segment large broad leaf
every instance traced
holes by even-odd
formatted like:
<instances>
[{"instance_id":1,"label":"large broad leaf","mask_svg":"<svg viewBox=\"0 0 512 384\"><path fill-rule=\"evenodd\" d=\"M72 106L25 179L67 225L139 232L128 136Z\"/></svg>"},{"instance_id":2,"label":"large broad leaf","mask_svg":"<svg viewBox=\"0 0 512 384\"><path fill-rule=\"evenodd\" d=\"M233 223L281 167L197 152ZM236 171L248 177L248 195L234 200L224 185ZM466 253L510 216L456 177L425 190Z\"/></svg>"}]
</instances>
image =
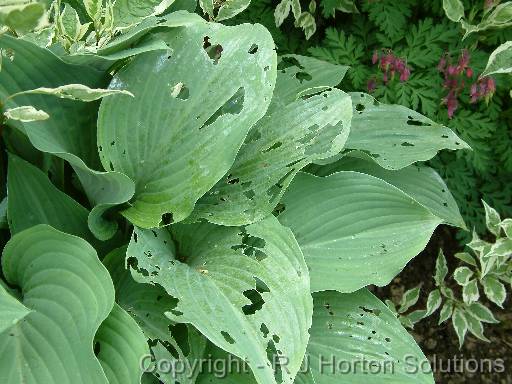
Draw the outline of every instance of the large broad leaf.
<instances>
[{"instance_id":1,"label":"large broad leaf","mask_svg":"<svg viewBox=\"0 0 512 384\"><path fill-rule=\"evenodd\" d=\"M149 347L145 337L142 331L133 318L118 305L116 303L106 320L100 326L94 340L94 346L97 356L108 379L109 384L140 384L142 375L141 358L145 355L149 354Z\"/></svg>"},{"instance_id":2,"label":"large broad leaf","mask_svg":"<svg viewBox=\"0 0 512 384\"><path fill-rule=\"evenodd\" d=\"M367 290L362 290L349 294L343 294L335 292L323 292L314 295L314 311L310 342L307 352L307 360L316 384L337 384L341 382L348 384L405 384L416 383L433 384L434 380L429 363L412 337L403 327L391 311Z\"/></svg>"},{"instance_id":3,"label":"large broad leaf","mask_svg":"<svg viewBox=\"0 0 512 384\"><path fill-rule=\"evenodd\" d=\"M159 377L165 384L177 382L183 384L193 383L198 373L197 363L204 355L207 340L191 326L178 327L164 313L177 305L177 300L169 296L163 288L159 286L145 283L137 282L125 266L125 260L126 248L119 248L108 254L103 261L112 276L116 292L116 301L139 325L147 339L152 341L151 346L151 351L156 360L163 359L170 361L172 365L181 368L175 372L159 372ZM173 331L179 332L179 336L185 341L185 345L178 343L173 335Z\"/></svg>"},{"instance_id":4,"label":"large broad leaf","mask_svg":"<svg viewBox=\"0 0 512 384\"><path fill-rule=\"evenodd\" d=\"M352 114L351 98L345 93L334 89L306 98L300 98L260 120L253 128L238 154L235 162L229 171L227 176L219 181L212 190L199 200L192 218L204 218L211 222L226 225L245 225L262 219L270 214L297 173L305 166L315 160L333 156L342 150L349 133Z\"/></svg>"},{"instance_id":5,"label":"large broad leaf","mask_svg":"<svg viewBox=\"0 0 512 384\"><path fill-rule=\"evenodd\" d=\"M453 150L469 148L467 144L448 128L436 123L420 114L400 105L387 105L379 102L369 95L357 93L352 93L354 112L351 130L346 146L351 149L355 149L367 152L381 166L388 169L400 169L419 161L425 161L430 159L443 149L449 149Z\"/></svg>"},{"instance_id":6,"label":"large broad leaf","mask_svg":"<svg viewBox=\"0 0 512 384\"><path fill-rule=\"evenodd\" d=\"M96 236L102 239L111 238L117 227L116 223L105 220L102 215L107 209L130 199L134 191L134 184L128 177L116 172L100 172L101 167L96 146L96 127L95 123L97 104L58 99L48 95L32 95L28 94L9 99L5 106L9 108L21 105L31 105L48 113L50 118L43 121L9 124L23 131L38 150L54 154L66 160L74 167L91 202L94 207L89 216L89 222L91 229ZM41 87L55 88L63 85L80 83L93 88L104 88L106 79L104 73L85 66L66 64L48 50L37 46L29 42L13 38L5 34L0 37L0 47L13 53L14 60L4 60L0 82L0 97L3 99L12 94ZM131 98L125 95L120 97Z\"/></svg>"},{"instance_id":7,"label":"large broad leaf","mask_svg":"<svg viewBox=\"0 0 512 384\"><path fill-rule=\"evenodd\" d=\"M166 314L175 320L192 324L215 344L227 351L243 359L247 359L259 383L277 383L267 355L268 350L278 350L290 360L287 369L282 372L283 381L288 382L294 378L300 366L308 339L312 304L309 292L309 276L302 254L291 232L279 224L275 218L271 217L242 229L207 224L174 226L174 236L179 246L175 252L170 234L164 229L152 231L136 230L127 252L128 262L137 268L139 278L162 286L171 295L179 300L178 305Z\"/></svg>"},{"instance_id":8,"label":"large broad leaf","mask_svg":"<svg viewBox=\"0 0 512 384\"><path fill-rule=\"evenodd\" d=\"M322 177L301 173L295 178L282 200L284 210L279 217L280 222L292 229L303 252L310 271L312 291L337 290L344 292L351 292L370 284L386 285L402 270L405 265L425 247L434 230L442 221L428 210L399 189L376 177L356 172L340 172L327 177Z\"/></svg>"},{"instance_id":9,"label":"large broad leaf","mask_svg":"<svg viewBox=\"0 0 512 384\"><path fill-rule=\"evenodd\" d=\"M113 96L102 101L98 123L98 138L101 161L107 169L124 172L136 182L135 198L122 214L137 226L149 228L184 219L192 212L195 202L214 185L228 171L249 129L264 113L271 98L276 76L276 59L273 42L269 33L261 26L244 24L233 28L211 23L197 23L185 28L176 28L166 33L165 40L173 51L171 54L154 52L139 55L115 76L110 87L127 89L135 95L135 99L129 100Z\"/></svg>"},{"instance_id":10,"label":"large broad leaf","mask_svg":"<svg viewBox=\"0 0 512 384\"><path fill-rule=\"evenodd\" d=\"M354 152L349 155L336 162L323 166L311 166L308 171L318 176L326 176L341 171L354 171L371 175L379 178L393 185L401 190L428 209L435 215L441 219L446 223L466 229L466 227L455 200L442 179L434 169L421 165L412 165L397 171L391 171L378 166L372 158L362 153Z\"/></svg>"},{"instance_id":11,"label":"large broad leaf","mask_svg":"<svg viewBox=\"0 0 512 384\"><path fill-rule=\"evenodd\" d=\"M93 351L93 337L100 324L111 311L114 300L114 289L108 273L99 260L93 248L82 239L65 234L45 225L38 225L15 235L5 247L2 257L2 269L8 283L18 287L23 294L22 299L23 306L33 311L7 331L0 334L0 383L26 383L57 384L70 382L87 384L96 383L109 383Z\"/></svg>"},{"instance_id":12,"label":"large broad leaf","mask_svg":"<svg viewBox=\"0 0 512 384\"><path fill-rule=\"evenodd\" d=\"M21 303L3 286L3 283L0 279L0 334L6 330L12 327L32 311L26 307Z\"/></svg>"}]
</instances>

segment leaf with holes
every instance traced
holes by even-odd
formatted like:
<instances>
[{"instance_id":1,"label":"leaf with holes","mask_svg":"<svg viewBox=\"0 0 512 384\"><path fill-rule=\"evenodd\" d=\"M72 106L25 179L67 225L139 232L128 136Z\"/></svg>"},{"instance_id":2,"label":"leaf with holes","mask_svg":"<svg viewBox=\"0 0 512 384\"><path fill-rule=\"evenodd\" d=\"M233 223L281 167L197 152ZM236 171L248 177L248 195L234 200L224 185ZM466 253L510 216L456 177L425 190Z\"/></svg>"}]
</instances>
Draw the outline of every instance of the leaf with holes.
<instances>
[{"instance_id":1,"label":"leaf with holes","mask_svg":"<svg viewBox=\"0 0 512 384\"><path fill-rule=\"evenodd\" d=\"M429 160L436 155L438 151L445 149L456 150L470 148L467 144L456 135L451 129L436 123L420 114L400 105L387 105L379 102L369 95L357 93L350 94L353 99L354 115L351 131L347 143L347 148L360 150L368 153L381 166L387 169L394 170L400 169L419 161Z\"/></svg>"},{"instance_id":2,"label":"leaf with holes","mask_svg":"<svg viewBox=\"0 0 512 384\"><path fill-rule=\"evenodd\" d=\"M347 94L337 89L333 89L305 98L301 98L263 118L255 125L238 153L237 157L227 176L219 181L198 203L192 219L203 218L214 223L226 225L246 225L262 219L269 215L276 206L292 180L301 169L313 161L333 156L342 150L349 133L352 115L351 100Z\"/></svg>"},{"instance_id":3,"label":"leaf with holes","mask_svg":"<svg viewBox=\"0 0 512 384\"><path fill-rule=\"evenodd\" d=\"M93 351L93 337L101 323L111 311L114 299L114 289L108 273L99 260L93 248L82 239L65 234L45 225L38 225L15 235L5 247L2 257L2 269L8 283L19 288L23 293L22 304L32 312L7 331L0 334L0 381L4 383L16 382L50 384L64 383L70 380L74 383L109 383Z\"/></svg>"},{"instance_id":4,"label":"leaf with holes","mask_svg":"<svg viewBox=\"0 0 512 384\"><path fill-rule=\"evenodd\" d=\"M309 365L316 384L338 384L342 375L344 383L359 384L376 384L388 382L396 384L423 383L434 383L432 372L426 369L411 369L410 363L417 367L431 367L412 337L401 325L393 313L381 302L368 291L364 289L350 294L343 294L335 292L323 292L314 294L314 310L310 344L307 350ZM361 360L367 361L366 366Z\"/></svg>"},{"instance_id":5,"label":"leaf with holes","mask_svg":"<svg viewBox=\"0 0 512 384\"><path fill-rule=\"evenodd\" d=\"M250 128L263 116L271 98L276 76L276 60L273 42L269 33L261 26L246 24L234 27L226 27L212 23L196 23L184 28L177 28L165 33L164 38L173 52L153 52L141 54L116 74L110 85L111 89L125 88L136 96L131 100L114 95L102 101L98 121L98 140L102 164L108 169L128 175L136 184L135 197L123 215L136 225L149 228L183 220L191 213L197 200L220 180L230 167Z\"/></svg>"},{"instance_id":6,"label":"leaf with holes","mask_svg":"<svg viewBox=\"0 0 512 384\"><path fill-rule=\"evenodd\" d=\"M243 359L247 359L259 383L277 383L267 355L268 351L276 350L289 359L288 369L282 372L283 381L291 382L299 370L309 337L308 330L311 324L312 302L309 290L309 276L302 254L290 230L281 226L275 218L271 217L262 221L243 228L221 227L210 224L173 225L173 236L166 229L148 230L135 229L133 237L127 252L127 260L138 272L138 280L161 285L172 296L179 300L176 307L169 308L168 316L173 320L192 324L215 344L227 351ZM173 237L178 247L173 246Z\"/></svg>"},{"instance_id":7,"label":"leaf with holes","mask_svg":"<svg viewBox=\"0 0 512 384\"><path fill-rule=\"evenodd\" d=\"M386 285L402 270L405 265L425 247L431 235L441 220L400 190L382 180L369 175L356 172L343 171L326 177L322 177L301 173L295 178L282 200L284 210L279 217L280 222L292 229L303 252L310 270L312 291L331 290L338 290L342 292L351 292L369 284Z\"/></svg>"}]
</instances>

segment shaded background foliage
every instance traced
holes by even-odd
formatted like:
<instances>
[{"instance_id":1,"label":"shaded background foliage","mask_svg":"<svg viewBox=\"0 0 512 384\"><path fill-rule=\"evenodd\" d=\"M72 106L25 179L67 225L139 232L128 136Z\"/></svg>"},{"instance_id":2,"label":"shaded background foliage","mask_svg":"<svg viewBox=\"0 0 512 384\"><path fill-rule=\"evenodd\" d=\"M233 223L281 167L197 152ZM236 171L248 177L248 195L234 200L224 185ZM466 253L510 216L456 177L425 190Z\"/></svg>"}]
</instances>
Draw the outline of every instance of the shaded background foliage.
<instances>
[{"instance_id":1,"label":"shaded background foliage","mask_svg":"<svg viewBox=\"0 0 512 384\"><path fill-rule=\"evenodd\" d=\"M366 90L370 81L375 80L373 96L386 103L396 103L418 111L435 121L447 125L459 134L472 147L474 151L443 152L429 162L446 181L459 205L462 214L469 228L474 227L480 233L485 233L484 212L481 202L482 198L506 217L512 215L512 196L509 191L512 180L512 105L509 93L511 86L510 76L495 76L496 92L489 102L470 103L470 87L484 69L490 54L497 46L512 38L512 28L484 31L462 40L463 31L459 24L451 22L445 16L441 0L428 1L410 0L359 0L355 2L360 13L345 13L338 11L327 16L322 7L330 2L326 0L319 1L315 10L316 32L310 39L306 39L303 31L294 26L293 17L288 17L280 28L275 27L274 12L278 0L260 0L252 2L248 9L230 22L237 23L244 21L261 23L270 30L276 42L279 53L292 53L307 54L329 62L351 66L341 85L342 89L349 91ZM473 72L471 78L465 77L465 86L459 98L459 105L452 119L448 117L447 108L443 101L448 92L444 84L443 74L438 69L439 60L445 55L456 62L465 48L470 53L469 66ZM405 61L411 72L407 81L401 82L398 77L384 84L378 65L371 62L375 51L381 52L384 48ZM481 0L464 0L464 5L471 18L479 20L485 2ZM467 240L468 233L461 231L457 234L461 240ZM308 9L309 1L301 1L303 9Z\"/></svg>"}]
</instances>

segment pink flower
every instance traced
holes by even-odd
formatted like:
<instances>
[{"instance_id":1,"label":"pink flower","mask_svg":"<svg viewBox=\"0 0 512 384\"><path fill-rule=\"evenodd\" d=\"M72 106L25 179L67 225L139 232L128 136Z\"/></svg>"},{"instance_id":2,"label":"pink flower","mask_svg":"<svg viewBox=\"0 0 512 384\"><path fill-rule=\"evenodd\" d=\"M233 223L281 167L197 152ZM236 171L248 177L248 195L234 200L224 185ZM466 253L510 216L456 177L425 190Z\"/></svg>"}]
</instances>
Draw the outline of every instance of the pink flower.
<instances>
[{"instance_id":1,"label":"pink flower","mask_svg":"<svg viewBox=\"0 0 512 384\"><path fill-rule=\"evenodd\" d=\"M375 50L372 57L372 64L374 64L374 65L378 62L379 56L377 50Z\"/></svg>"},{"instance_id":2,"label":"pink flower","mask_svg":"<svg viewBox=\"0 0 512 384\"><path fill-rule=\"evenodd\" d=\"M376 82L375 78L372 78L368 81L367 86L368 92L371 93L375 90L377 86L377 82Z\"/></svg>"},{"instance_id":3,"label":"pink flower","mask_svg":"<svg viewBox=\"0 0 512 384\"><path fill-rule=\"evenodd\" d=\"M466 70L466 76L469 78L473 77L473 69L469 67Z\"/></svg>"},{"instance_id":4,"label":"pink flower","mask_svg":"<svg viewBox=\"0 0 512 384\"><path fill-rule=\"evenodd\" d=\"M443 55L440 60L437 67L438 71L443 72L445 72L444 71L446 67L447 62L446 55Z\"/></svg>"}]
</instances>

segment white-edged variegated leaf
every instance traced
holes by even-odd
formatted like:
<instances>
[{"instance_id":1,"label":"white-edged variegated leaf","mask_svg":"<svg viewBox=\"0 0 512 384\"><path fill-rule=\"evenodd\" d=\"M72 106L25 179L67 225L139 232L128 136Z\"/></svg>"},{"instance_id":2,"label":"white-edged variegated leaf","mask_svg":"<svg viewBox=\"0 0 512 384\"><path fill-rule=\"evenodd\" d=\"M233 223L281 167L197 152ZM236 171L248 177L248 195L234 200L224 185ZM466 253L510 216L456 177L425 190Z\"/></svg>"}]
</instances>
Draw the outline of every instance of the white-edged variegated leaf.
<instances>
[{"instance_id":1,"label":"white-edged variegated leaf","mask_svg":"<svg viewBox=\"0 0 512 384\"><path fill-rule=\"evenodd\" d=\"M269 215L276 206L296 174L305 166L316 160L332 156L341 151L348 137L352 115L351 98L345 93L335 88L307 98L297 100L261 119L252 129L237 155L235 162L227 173L208 193L199 200L191 219L196 220L202 218L214 223L225 225L246 225L262 219Z\"/></svg>"},{"instance_id":2,"label":"white-edged variegated leaf","mask_svg":"<svg viewBox=\"0 0 512 384\"><path fill-rule=\"evenodd\" d=\"M491 207L484 201L482 201L483 204L485 209L486 225L489 231L496 236L499 236L501 227L500 228L501 219L499 214L495 209Z\"/></svg>"},{"instance_id":3,"label":"white-edged variegated leaf","mask_svg":"<svg viewBox=\"0 0 512 384\"><path fill-rule=\"evenodd\" d=\"M430 292L430 293L427 300L425 317L427 317L431 315L439 309L442 303L442 297L440 291L437 289Z\"/></svg>"},{"instance_id":4,"label":"white-edged variegated leaf","mask_svg":"<svg viewBox=\"0 0 512 384\"><path fill-rule=\"evenodd\" d=\"M340 171L354 171L371 175L379 178L397 187L426 208L446 223L465 229L466 227L456 202L445 183L434 169L421 165L412 165L396 171L387 170L379 166L370 156L363 153L355 151L335 162L322 166L315 165L308 168L308 171L319 176L325 176Z\"/></svg>"},{"instance_id":5,"label":"white-edged variegated leaf","mask_svg":"<svg viewBox=\"0 0 512 384\"><path fill-rule=\"evenodd\" d=\"M402 326L393 313L381 302L367 290L364 289L350 294L343 294L336 292L323 292L314 294L314 305L313 324L310 332L311 338L306 357L316 384L337 384L341 382L349 384L372 384L391 383L396 384L425 383L434 384L431 370L421 369L410 369L408 362L417 367L429 367L428 362L412 337ZM363 359L372 363L363 368Z\"/></svg>"},{"instance_id":6,"label":"white-edged variegated leaf","mask_svg":"<svg viewBox=\"0 0 512 384\"><path fill-rule=\"evenodd\" d=\"M467 320L468 331L479 339L486 342L490 342L490 340L484 335L482 322L477 319L473 317L467 312L465 312L466 322Z\"/></svg>"},{"instance_id":7,"label":"white-edged variegated leaf","mask_svg":"<svg viewBox=\"0 0 512 384\"><path fill-rule=\"evenodd\" d=\"M495 318L495 317L492 312L492 311L482 304L478 302L476 302L466 307L466 311L472 315L472 316L481 321L487 323L495 324L500 322Z\"/></svg>"},{"instance_id":8,"label":"white-edged variegated leaf","mask_svg":"<svg viewBox=\"0 0 512 384\"><path fill-rule=\"evenodd\" d=\"M413 306L418 302L420 296L421 286L422 285L418 285L418 286L407 291L403 294L400 304L400 307L398 311L400 313L404 313L406 312Z\"/></svg>"},{"instance_id":9,"label":"white-edged variegated leaf","mask_svg":"<svg viewBox=\"0 0 512 384\"><path fill-rule=\"evenodd\" d=\"M48 119L50 117L49 114L42 110L38 110L32 106L21 106L8 109L4 112L4 115L7 119L16 120L23 122L30 122L44 120Z\"/></svg>"},{"instance_id":10,"label":"white-edged variegated leaf","mask_svg":"<svg viewBox=\"0 0 512 384\"><path fill-rule=\"evenodd\" d=\"M438 324L442 324L452 316L454 307L452 302L445 302L442 307L440 312Z\"/></svg>"},{"instance_id":11,"label":"white-edged variegated leaf","mask_svg":"<svg viewBox=\"0 0 512 384\"><path fill-rule=\"evenodd\" d=\"M379 102L369 95L361 93L352 93L354 112L351 131L347 144L347 148L354 149L367 152L378 164L387 169L395 170L403 168L416 162L429 160L436 155L438 151L445 149L456 150L470 147L462 140L448 127L438 124L418 113L400 105L387 105Z\"/></svg>"},{"instance_id":12,"label":"white-edged variegated leaf","mask_svg":"<svg viewBox=\"0 0 512 384\"><path fill-rule=\"evenodd\" d=\"M10 96L12 98L21 95L26 95L37 94L54 96L59 98L89 102L97 100L108 96L121 94L133 97L135 96L130 92L125 90L91 88L82 84L68 84L54 88L42 87L20 92Z\"/></svg>"},{"instance_id":13,"label":"white-edged variegated leaf","mask_svg":"<svg viewBox=\"0 0 512 384\"><path fill-rule=\"evenodd\" d=\"M472 279L465 284L462 291L463 300L466 304L470 304L477 301L480 297L479 291L478 284L476 279Z\"/></svg>"},{"instance_id":14,"label":"white-edged variegated leaf","mask_svg":"<svg viewBox=\"0 0 512 384\"><path fill-rule=\"evenodd\" d=\"M226 20L235 16L246 9L250 4L251 0L232 0L223 2L217 13L215 20L218 21Z\"/></svg>"},{"instance_id":15,"label":"white-edged variegated leaf","mask_svg":"<svg viewBox=\"0 0 512 384\"><path fill-rule=\"evenodd\" d=\"M22 304L32 311L6 332L0 334L0 383L57 384L72 382L78 384L109 383L93 351L93 338L101 323L110 312L114 303L114 289L107 271L100 262L94 249L84 240L58 231L46 225L38 225L17 234L7 243L2 256L2 269L8 283L20 287L23 293Z\"/></svg>"},{"instance_id":16,"label":"white-edged variegated leaf","mask_svg":"<svg viewBox=\"0 0 512 384\"><path fill-rule=\"evenodd\" d=\"M284 210L279 217L280 222L292 229L303 252L310 270L312 291L331 290L338 290L342 292L351 292L369 284L386 285L397 275L410 260L423 250L435 228L440 224L441 220L400 190L380 179L361 173L344 171L325 177L318 177L310 174L298 173L282 200Z\"/></svg>"},{"instance_id":17,"label":"white-edged variegated leaf","mask_svg":"<svg viewBox=\"0 0 512 384\"><path fill-rule=\"evenodd\" d=\"M484 288L484 292L488 299L497 305L502 308L507 294L506 289L503 283L499 281L496 277L488 275L480 280L480 282Z\"/></svg>"},{"instance_id":18,"label":"white-edged variegated leaf","mask_svg":"<svg viewBox=\"0 0 512 384\"><path fill-rule=\"evenodd\" d=\"M447 17L452 21L455 22L459 22L464 16L464 6L461 0L443 0L443 8Z\"/></svg>"},{"instance_id":19,"label":"white-edged variegated leaf","mask_svg":"<svg viewBox=\"0 0 512 384\"><path fill-rule=\"evenodd\" d=\"M490 56L486 67L481 76L487 76L495 74L506 73L512 72L512 41L507 41L501 45L492 52Z\"/></svg>"},{"instance_id":20,"label":"white-edged variegated leaf","mask_svg":"<svg viewBox=\"0 0 512 384\"><path fill-rule=\"evenodd\" d=\"M438 256L436 260L436 267L434 276L434 280L436 284L436 286L442 286L448 273L448 269L446 259L442 250L440 248Z\"/></svg>"},{"instance_id":21,"label":"white-edged variegated leaf","mask_svg":"<svg viewBox=\"0 0 512 384\"><path fill-rule=\"evenodd\" d=\"M133 223L147 229L173 221L182 221L191 213L197 200L219 181L232 165L237 152L250 129L264 114L271 99L276 77L276 56L272 39L268 31L261 26L245 24L232 27L211 23L193 23L186 28L174 28L161 35L173 52L152 52L141 54L116 74L110 85L111 89L125 88L136 96L132 99L116 95L102 100L98 121L98 139L101 161L106 169L123 172L136 182L136 196L122 214ZM177 84L181 84L179 93L174 92Z\"/></svg>"},{"instance_id":22,"label":"white-edged variegated leaf","mask_svg":"<svg viewBox=\"0 0 512 384\"><path fill-rule=\"evenodd\" d=\"M138 280L160 285L172 296L178 300L177 306L169 308L167 314L172 320L192 324L216 345L243 359L247 359L258 382L262 384L277 383L267 355L267 348L275 348L290 360L286 370L281 374L284 382L292 381L300 367L309 337L308 330L311 324L312 300L309 291L309 277L302 253L290 230L280 225L273 216L262 221L243 228L222 227L211 224L184 224L172 226L176 249L173 244L173 239L167 229L147 230L136 229L127 251L127 262L132 265Z\"/></svg>"},{"instance_id":23,"label":"white-edged variegated leaf","mask_svg":"<svg viewBox=\"0 0 512 384\"><path fill-rule=\"evenodd\" d=\"M161 14L176 0L116 0L113 7L113 21L115 29L124 29L137 24L147 17Z\"/></svg>"},{"instance_id":24,"label":"white-edged variegated leaf","mask_svg":"<svg viewBox=\"0 0 512 384\"><path fill-rule=\"evenodd\" d=\"M455 308L453 312L452 319L452 324L455 331L457 335L459 342L459 346L462 347L468 329L468 325L466 315L462 309Z\"/></svg>"},{"instance_id":25,"label":"white-edged variegated leaf","mask_svg":"<svg viewBox=\"0 0 512 384\"><path fill-rule=\"evenodd\" d=\"M461 266L463 267L459 267L455 270L453 275L455 280L456 280L459 285L463 286L469 283L470 280L474 273L471 269L465 266Z\"/></svg>"}]
</instances>

